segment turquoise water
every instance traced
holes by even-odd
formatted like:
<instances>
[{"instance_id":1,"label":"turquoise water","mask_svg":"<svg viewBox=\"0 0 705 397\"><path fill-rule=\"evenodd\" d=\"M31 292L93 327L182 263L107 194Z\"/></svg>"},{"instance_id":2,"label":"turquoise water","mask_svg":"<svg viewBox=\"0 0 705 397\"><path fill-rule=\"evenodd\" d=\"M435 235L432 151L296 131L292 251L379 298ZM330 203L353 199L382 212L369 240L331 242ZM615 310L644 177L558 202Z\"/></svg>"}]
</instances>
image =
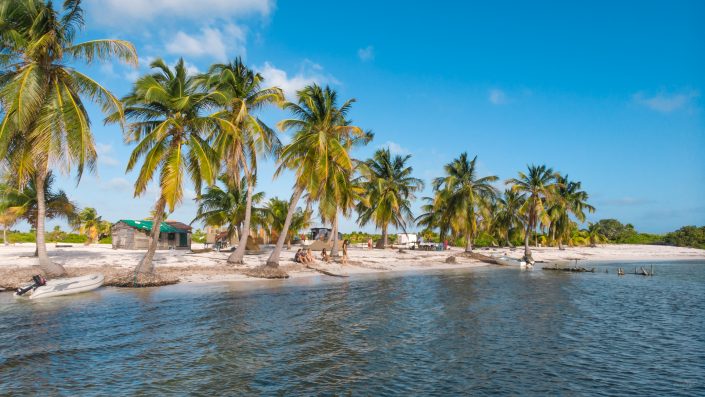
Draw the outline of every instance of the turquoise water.
<instances>
[{"instance_id":1,"label":"turquoise water","mask_svg":"<svg viewBox=\"0 0 705 397\"><path fill-rule=\"evenodd\" d=\"M609 269L611 273L575 274L501 268L359 277L345 280L326 278L261 283L196 286L181 285L147 290L103 289L96 292L44 301L15 301L11 294L0 294L0 394L129 395L139 394L330 395L458 395L705 395L705 262L656 263L656 277L616 276L616 264L597 265L599 270ZM620 265L630 270L634 264Z\"/></svg>"}]
</instances>

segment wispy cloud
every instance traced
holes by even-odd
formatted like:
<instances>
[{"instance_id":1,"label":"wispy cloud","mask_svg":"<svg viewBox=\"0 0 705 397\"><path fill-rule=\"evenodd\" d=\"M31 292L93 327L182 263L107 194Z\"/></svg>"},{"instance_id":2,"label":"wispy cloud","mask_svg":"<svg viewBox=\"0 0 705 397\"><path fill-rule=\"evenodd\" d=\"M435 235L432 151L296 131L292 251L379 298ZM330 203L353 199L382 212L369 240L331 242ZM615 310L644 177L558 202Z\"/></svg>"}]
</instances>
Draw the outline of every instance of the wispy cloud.
<instances>
[{"instance_id":1,"label":"wispy cloud","mask_svg":"<svg viewBox=\"0 0 705 397\"><path fill-rule=\"evenodd\" d=\"M368 47L358 49L357 54L360 60L364 62L373 60L375 55L374 51L374 47L372 45L366 46Z\"/></svg>"},{"instance_id":2,"label":"wispy cloud","mask_svg":"<svg viewBox=\"0 0 705 397\"><path fill-rule=\"evenodd\" d=\"M636 93L632 96L632 100L637 104L658 112L665 113L669 113L689 106L700 95L698 91L694 90L688 90L680 92L672 93L663 92L653 95L649 95L644 92L640 92Z\"/></svg>"},{"instance_id":3,"label":"wispy cloud","mask_svg":"<svg viewBox=\"0 0 705 397\"><path fill-rule=\"evenodd\" d=\"M166 44L165 49L169 53L181 56L202 57L209 57L221 61L226 61L230 55L237 55L244 56L246 51L246 34L244 29L234 24L230 23L221 29L209 27L203 27L198 34L189 34L183 31L179 31L174 35L173 39Z\"/></svg>"},{"instance_id":4,"label":"wispy cloud","mask_svg":"<svg viewBox=\"0 0 705 397\"><path fill-rule=\"evenodd\" d=\"M322 66L309 60L305 60L296 74L290 75L287 71L278 68L266 61L263 66L255 69L264 77L266 86L275 86L281 88L289 99L293 99L296 92L313 83L320 84L337 84L338 82L334 77L324 72L324 70Z\"/></svg>"},{"instance_id":5,"label":"wispy cloud","mask_svg":"<svg viewBox=\"0 0 705 397\"><path fill-rule=\"evenodd\" d=\"M113 150L112 145L103 143L96 143L95 146L98 157L98 162L105 165L112 166L117 166L120 162L116 158L112 156Z\"/></svg>"},{"instance_id":6,"label":"wispy cloud","mask_svg":"<svg viewBox=\"0 0 705 397\"><path fill-rule=\"evenodd\" d=\"M103 184L106 188L117 191L123 191L128 190L132 188L132 183L126 179L121 177L111 178L107 183Z\"/></svg>"},{"instance_id":7,"label":"wispy cloud","mask_svg":"<svg viewBox=\"0 0 705 397\"><path fill-rule=\"evenodd\" d=\"M388 148L390 152L390 153L394 154L403 155L411 154L410 150L395 142L391 141L386 141L386 142L379 146L378 148L382 148L383 149Z\"/></svg>"},{"instance_id":8,"label":"wispy cloud","mask_svg":"<svg viewBox=\"0 0 705 397\"><path fill-rule=\"evenodd\" d=\"M225 19L237 17L260 16L267 16L274 10L275 2L271 0L158 0L86 0L87 8L92 15L104 23L116 26L127 26L136 21L144 21L178 19L185 19L196 20L200 18L211 18L215 16L221 19Z\"/></svg>"},{"instance_id":9,"label":"wispy cloud","mask_svg":"<svg viewBox=\"0 0 705 397\"><path fill-rule=\"evenodd\" d=\"M507 95L503 90L495 88L488 90L488 99L492 104L496 105L500 105L508 103L508 99Z\"/></svg>"}]
</instances>

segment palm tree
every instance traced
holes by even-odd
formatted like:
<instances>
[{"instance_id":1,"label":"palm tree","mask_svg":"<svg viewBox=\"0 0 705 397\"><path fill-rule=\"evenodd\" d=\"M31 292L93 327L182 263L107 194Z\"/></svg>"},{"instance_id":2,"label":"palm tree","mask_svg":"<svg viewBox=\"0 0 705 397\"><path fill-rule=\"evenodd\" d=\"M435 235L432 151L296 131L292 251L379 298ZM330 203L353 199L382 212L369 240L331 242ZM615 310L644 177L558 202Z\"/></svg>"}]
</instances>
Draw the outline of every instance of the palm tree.
<instances>
[{"instance_id":1,"label":"palm tree","mask_svg":"<svg viewBox=\"0 0 705 397\"><path fill-rule=\"evenodd\" d=\"M11 186L5 183L0 183L0 224L2 224L3 230L3 241L4 245L9 245L7 234L8 229L12 227L18 221L18 216L15 212L10 209L11 204L9 201L7 196L12 189Z\"/></svg>"},{"instance_id":2,"label":"palm tree","mask_svg":"<svg viewBox=\"0 0 705 397\"><path fill-rule=\"evenodd\" d=\"M434 190L440 193L447 205L446 209L452 226L457 233L465 236L466 242L466 252L472 252L473 241L478 231L478 223L481 219L480 216L484 208L488 206L497 194L497 189L490 184L498 180L497 176L478 177L476 166L477 155L470 161L465 151L456 159L444 166L446 176L436 178L433 182Z\"/></svg>"},{"instance_id":3,"label":"palm tree","mask_svg":"<svg viewBox=\"0 0 705 397\"><path fill-rule=\"evenodd\" d=\"M5 185L3 193L4 199L4 204L7 213L16 219L22 219L28 222L35 230L40 222L40 205L44 203L44 218L49 219L62 218L71 223L75 222L77 215L77 205L69 199L66 193L62 190L57 191L53 189L55 178L52 172L49 170L43 187L43 191L40 195L37 190L36 179L30 179L24 187L19 189L11 185ZM39 243L36 244L35 256L38 256L40 251ZM65 271L62 266L58 264L54 264L61 272ZM44 201L40 201L38 197L44 197ZM53 274L63 274L58 272Z\"/></svg>"},{"instance_id":4,"label":"palm tree","mask_svg":"<svg viewBox=\"0 0 705 397\"><path fill-rule=\"evenodd\" d=\"M593 213L596 209L587 203L588 193L581 190L581 182L570 181L567 175L565 176L557 175L556 180L555 191L547 211L551 220L550 229L554 238L558 243L559 249L563 250L563 239L570 239L572 221L570 219L570 215L574 216L579 222L584 222L586 217L585 211Z\"/></svg>"},{"instance_id":5,"label":"palm tree","mask_svg":"<svg viewBox=\"0 0 705 397\"><path fill-rule=\"evenodd\" d=\"M267 105L284 103L284 95L280 88L262 88L263 77L246 67L239 58L230 63L213 65L207 74L200 77L205 87L215 92L219 104L224 109L216 115L226 120L234 128L222 129L216 140L215 145L224 163L227 177L239 184L242 173L247 184L245 211L238 247L228 258L229 263L242 264L250 229L254 181L257 168L257 156L277 155L281 149L281 143L275 132L253 114Z\"/></svg>"},{"instance_id":6,"label":"palm tree","mask_svg":"<svg viewBox=\"0 0 705 397\"><path fill-rule=\"evenodd\" d=\"M512 190L519 193L524 193L527 197L521 209L524 216L525 233L524 238L524 249L525 247L524 259L528 262L533 262L531 251L529 247L529 239L531 234L539 224L550 224L550 219L546 210L546 204L554 195L555 189L556 175L553 170L545 165L536 166L534 165L529 165L527 174L519 171L519 177L509 179L505 183L511 186Z\"/></svg>"},{"instance_id":7,"label":"palm tree","mask_svg":"<svg viewBox=\"0 0 705 397\"><path fill-rule=\"evenodd\" d=\"M263 223L269 235L275 234L281 237L289 214L288 212L289 206L288 202L274 197L268 201L263 209L264 218ZM296 208L290 220L288 229L285 236L285 243L290 246L292 238L298 234L302 230L310 226L311 222L312 210L303 210L300 208Z\"/></svg>"},{"instance_id":8,"label":"palm tree","mask_svg":"<svg viewBox=\"0 0 705 397\"><path fill-rule=\"evenodd\" d=\"M497 207L493 214L493 226L504 239L507 246L512 247L509 236L511 231L522 226L522 217L520 211L526 198L523 194L516 192L511 189L507 189L502 196L497 197Z\"/></svg>"},{"instance_id":9,"label":"palm tree","mask_svg":"<svg viewBox=\"0 0 705 397\"><path fill-rule=\"evenodd\" d=\"M277 267L285 238L298 202L304 192L308 192L309 199L315 201L321 197L330 183L329 179L335 172L353 174L354 163L349 154L351 147L360 142L366 142L371 139L372 134L350 124L346 117L355 99L348 100L339 107L337 103L337 93L328 87L324 88L314 84L305 88L297 93L297 103L288 102L284 104L284 108L292 113L296 118L282 120L277 126L282 130L295 129L293 139L281 152L275 177L287 169L294 171L295 181L285 222L275 248L267 262L268 266Z\"/></svg>"},{"instance_id":10,"label":"palm tree","mask_svg":"<svg viewBox=\"0 0 705 397\"><path fill-rule=\"evenodd\" d=\"M134 47L128 42L120 40L92 40L74 44L75 33L85 25L80 0L65 0L60 10L53 9L53 3L40 0L5 0L0 3L0 74L0 103L4 116L0 126L0 156L17 177L18 186L23 186L31 177L38 188L38 209L36 230L39 264L47 274L54 276L66 273L62 267L51 262L47 254L44 234L45 230L46 198L42 195L49 170L60 164L65 171L75 166L79 181L86 166L90 170L95 169L96 155L88 114L82 99L87 99L102 106L104 111L122 114L120 102L106 89L91 78L70 66L79 61L107 60L114 56L123 61L137 65L137 56Z\"/></svg>"},{"instance_id":11,"label":"palm tree","mask_svg":"<svg viewBox=\"0 0 705 397\"><path fill-rule=\"evenodd\" d=\"M603 241L608 241L607 237L600 233L600 227L598 223L588 222L588 228L587 230L591 248L592 247L596 247L598 243L605 242Z\"/></svg>"},{"instance_id":12,"label":"palm tree","mask_svg":"<svg viewBox=\"0 0 705 397\"><path fill-rule=\"evenodd\" d=\"M83 234L87 236L86 245L97 242L102 234L105 233L105 223L94 208L86 207L78 213L75 224L80 234Z\"/></svg>"},{"instance_id":13,"label":"palm tree","mask_svg":"<svg viewBox=\"0 0 705 397\"><path fill-rule=\"evenodd\" d=\"M233 128L225 121L212 115L203 114L206 110L215 105L212 94L203 90L193 76L188 75L183 59L179 60L172 71L160 58L149 65L156 71L138 79L134 84L132 91L122 99L125 107L125 116L130 122L126 127L126 142L137 142L127 164L127 172L131 171L143 157L135 185L134 196L142 196L158 170L160 191L154 209L153 223L147 252L136 268L136 273L154 273L154 266L152 260L158 244L160 228L166 206L171 214L183 198L184 176L189 177L199 196L203 180L210 185L214 183L218 169L216 152L208 145L207 138L217 128ZM117 115L113 115L106 121L115 123Z\"/></svg>"},{"instance_id":14,"label":"palm tree","mask_svg":"<svg viewBox=\"0 0 705 397\"><path fill-rule=\"evenodd\" d=\"M224 187L224 189L217 185L209 186L198 201L198 207L197 214L191 223L200 221L205 225L218 226L227 225L228 239L230 239L237 233L240 237L243 233L243 226L246 216L246 207L247 203L256 205L262 202L264 198L264 193L260 192L253 194L248 199L247 192L251 190L245 177L237 185L229 178L222 174L219 178ZM254 224L258 225L262 223L264 215L262 209L255 207L250 207L253 214Z\"/></svg>"},{"instance_id":15,"label":"palm tree","mask_svg":"<svg viewBox=\"0 0 705 397\"><path fill-rule=\"evenodd\" d=\"M387 246L388 240L388 228L390 224L397 228L406 229L407 221L413 221L413 216L411 210L411 201L415 199L415 193L423 189L424 184L422 180L412 177L413 168L406 164L412 155L402 156L398 155L392 156L389 149L379 149L374 153L373 157L365 162L366 166L363 175L363 188L366 200L358 203L357 210L359 215L358 222L362 227L372 220L376 227L382 230L382 239L377 243L377 248L383 248Z\"/></svg>"}]
</instances>

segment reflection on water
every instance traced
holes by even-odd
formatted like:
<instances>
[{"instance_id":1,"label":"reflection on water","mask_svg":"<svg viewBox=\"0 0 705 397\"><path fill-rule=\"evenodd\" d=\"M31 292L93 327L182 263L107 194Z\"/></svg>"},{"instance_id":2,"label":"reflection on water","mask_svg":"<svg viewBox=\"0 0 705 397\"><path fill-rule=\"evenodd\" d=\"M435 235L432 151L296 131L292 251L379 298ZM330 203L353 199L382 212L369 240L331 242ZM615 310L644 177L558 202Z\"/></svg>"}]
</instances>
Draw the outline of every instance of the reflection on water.
<instances>
[{"instance_id":1,"label":"reflection on water","mask_svg":"<svg viewBox=\"0 0 705 397\"><path fill-rule=\"evenodd\" d=\"M396 276L367 276L344 280L322 278L242 285L179 286L144 290L103 289L93 293L44 301L15 301L10 294L0 294L0 393L122 394L206 392L214 394L330 394L409 395L498 394L547 395L566 394L705 395L705 262L658 263L656 277L617 276L611 264L609 274L556 274L542 271L520 272L514 269L491 269Z\"/></svg>"}]
</instances>

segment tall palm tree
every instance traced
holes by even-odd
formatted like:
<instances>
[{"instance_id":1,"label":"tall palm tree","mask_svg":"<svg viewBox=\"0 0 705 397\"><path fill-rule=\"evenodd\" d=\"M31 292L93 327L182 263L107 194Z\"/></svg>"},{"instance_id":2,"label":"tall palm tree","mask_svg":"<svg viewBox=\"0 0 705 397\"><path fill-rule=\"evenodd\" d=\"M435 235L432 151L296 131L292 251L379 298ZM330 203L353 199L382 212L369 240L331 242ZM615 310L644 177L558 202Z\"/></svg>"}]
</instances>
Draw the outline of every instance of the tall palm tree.
<instances>
[{"instance_id":1,"label":"tall palm tree","mask_svg":"<svg viewBox=\"0 0 705 397\"><path fill-rule=\"evenodd\" d=\"M264 218L263 224L270 235L275 234L281 237L289 214L288 212L289 206L288 202L274 197L267 202L262 210ZM289 246L294 236L304 229L310 226L311 222L312 211L307 209L296 208L289 222L289 226L285 235L285 243Z\"/></svg>"},{"instance_id":2,"label":"tall palm tree","mask_svg":"<svg viewBox=\"0 0 705 397\"><path fill-rule=\"evenodd\" d=\"M128 173L143 159L135 185L134 196L142 196L157 172L160 191L154 209L153 223L148 250L136 268L136 273L154 273L154 266L152 260L158 244L160 228L166 207L172 212L183 199L184 176L189 177L199 196L203 180L212 185L218 172L217 155L206 140L217 128L233 128L228 122L205 112L215 105L213 94L203 90L194 76L188 75L183 59L178 60L173 70L158 58L150 66L155 69L154 73L140 77L134 84L132 91L123 100L126 119L130 121L126 128L126 142L137 142L128 161L127 168ZM118 115L114 114L106 120L115 123Z\"/></svg>"},{"instance_id":3,"label":"tall palm tree","mask_svg":"<svg viewBox=\"0 0 705 397\"><path fill-rule=\"evenodd\" d=\"M251 190L245 177L237 184L223 174L219 178L224 188L217 185L209 186L198 201L198 207L196 216L191 223L200 221L205 225L218 226L227 225L228 239L232 238L237 233L240 237L244 230L243 226L246 216L246 204L257 205L264 200L264 192L253 193L249 199L247 192ZM251 207L253 224L260 225L264 219L263 209L256 207Z\"/></svg>"},{"instance_id":4,"label":"tall palm tree","mask_svg":"<svg viewBox=\"0 0 705 397\"><path fill-rule=\"evenodd\" d=\"M90 170L95 169L96 153L90 127L90 122L83 100L87 99L102 106L104 111L122 114L120 102L106 89L91 78L70 66L80 61L89 63L95 60L105 60L113 57L137 65L137 56L134 47L128 42L120 40L92 40L74 44L75 35L84 25L83 11L78 0L65 0L61 9L53 9L53 3L40 0L3 0L0 4L0 105L3 110L3 119L0 125L0 156L17 177L18 186L22 186L31 177L38 188L37 241L39 264L48 275L64 275L65 269L49 260L44 237L46 208L43 192L49 170L60 165L64 171L76 167L78 181L86 167Z\"/></svg>"},{"instance_id":5,"label":"tall palm tree","mask_svg":"<svg viewBox=\"0 0 705 397\"><path fill-rule=\"evenodd\" d=\"M529 247L529 241L531 234L539 224L550 224L550 219L546 210L546 204L554 196L556 185L556 173L545 165L528 165L528 173L519 172L518 178L511 178L504 183L511 185L511 189L516 192L526 194L526 199L521 210L524 216L525 233L524 238L524 259L528 262L533 262L531 251Z\"/></svg>"},{"instance_id":6,"label":"tall palm tree","mask_svg":"<svg viewBox=\"0 0 705 397\"><path fill-rule=\"evenodd\" d=\"M55 177L50 170L47 174L46 181L43 186L43 191L40 195L37 190L36 179L31 179L21 188L17 188L13 185L4 185L4 190L2 193L4 197L4 205L8 214L15 219L22 219L26 221L36 230L40 221L40 205L44 203L44 219L51 219L62 218L71 223L75 222L77 215L77 205L69 199L66 193L62 190L55 190L54 185ZM38 256L40 251L39 243L36 244L35 256ZM40 201L38 197L44 197L44 202ZM62 269L61 265L54 264Z\"/></svg>"},{"instance_id":7,"label":"tall palm tree","mask_svg":"<svg viewBox=\"0 0 705 397\"><path fill-rule=\"evenodd\" d=\"M406 165L411 155L402 156L398 155L392 156L389 149L379 149L374 153L373 157L365 162L366 166L363 175L363 188L366 200L358 202L357 209L359 215L358 222L362 227L372 220L376 227L382 230L382 239L377 243L377 248L383 248L387 246L388 240L388 229L389 225L406 230L407 222L413 221L413 215L411 209L411 201L415 199L415 193L423 189L424 184L422 180L412 177L413 167Z\"/></svg>"},{"instance_id":8,"label":"tall palm tree","mask_svg":"<svg viewBox=\"0 0 705 397\"><path fill-rule=\"evenodd\" d=\"M232 62L227 64L216 64L211 67L208 73L200 77L205 87L218 93L215 97L223 109L216 115L227 120L234 128L222 129L215 142L215 146L224 162L227 177L239 184L241 173L247 183L245 212L238 247L228 258L229 263L242 264L250 229L254 181L257 168L257 156L276 155L281 149L281 143L275 132L253 114L267 105L284 103L284 96L282 90L276 87L262 88L263 77L245 66L239 57Z\"/></svg>"},{"instance_id":9,"label":"tall palm tree","mask_svg":"<svg viewBox=\"0 0 705 397\"><path fill-rule=\"evenodd\" d=\"M490 184L498 180L498 176L491 176L479 177L476 166L477 155L471 161L465 151L456 159L444 166L445 176L434 179L433 184L434 190L440 193L447 205L448 214L452 226L457 233L465 236L466 244L465 252L472 252L473 242L478 230L478 223L481 219L480 216L484 208L488 206L497 194L497 189Z\"/></svg>"},{"instance_id":10,"label":"tall palm tree","mask_svg":"<svg viewBox=\"0 0 705 397\"><path fill-rule=\"evenodd\" d=\"M585 222L586 216L585 211L592 213L596 210L593 206L587 203L589 196L587 192L581 190L581 182L570 181L567 175L566 176L556 175L556 182L555 193L547 211L551 220L551 224L550 229L554 238L558 242L559 249L563 250L563 241L570 238L572 221L570 219L571 215L581 222Z\"/></svg>"},{"instance_id":11,"label":"tall palm tree","mask_svg":"<svg viewBox=\"0 0 705 397\"><path fill-rule=\"evenodd\" d=\"M339 106L337 102L337 93L328 87L324 88L314 84L306 87L297 93L297 103L290 102L284 103L284 108L292 113L296 118L282 120L278 125L281 130L295 129L292 141L282 149L275 177L287 169L294 171L295 180L287 217L275 248L267 262L268 266L277 267L285 238L298 202L304 192L308 192L309 200L317 201L325 191L334 172L353 173L354 163L348 151L357 143L370 141L372 135L355 126L351 126L346 117L355 99L348 100Z\"/></svg>"},{"instance_id":12,"label":"tall palm tree","mask_svg":"<svg viewBox=\"0 0 705 397\"><path fill-rule=\"evenodd\" d=\"M521 209L526 198L523 194L516 192L511 189L507 189L502 196L497 196L497 207L493 214L493 226L504 239L507 246L512 247L509 236L511 231L517 228L521 228L523 224L523 219L521 213Z\"/></svg>"}]
</instances>

